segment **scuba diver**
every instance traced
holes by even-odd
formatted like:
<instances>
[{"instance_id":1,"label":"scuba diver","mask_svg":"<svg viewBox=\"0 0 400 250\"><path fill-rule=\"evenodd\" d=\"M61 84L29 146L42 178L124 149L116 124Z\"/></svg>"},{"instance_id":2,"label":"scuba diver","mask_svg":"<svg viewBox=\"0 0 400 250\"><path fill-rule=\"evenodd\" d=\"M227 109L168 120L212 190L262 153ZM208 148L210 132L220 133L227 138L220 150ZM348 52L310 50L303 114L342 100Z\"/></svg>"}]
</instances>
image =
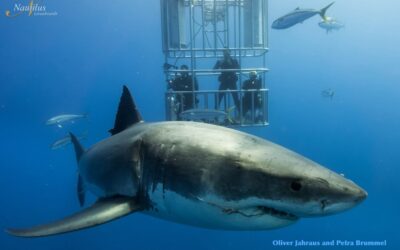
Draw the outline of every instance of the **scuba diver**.
<instances>
[{"instance_id":1,"label":"scuba diver","mask_svg":"<svg viewBox=\"0 0 400 250\"><path fill-rule=\"evenodd\" d=\"M249 111L253 112L252 109L254 106L254 110L255 114L254 115L257 122L262 120L262 115L261 117L262 100L262 96L261 92L257 91L245 91L244 95L242 99L243 109L243 114L245 118L246 116ZM242 89L245 90L260 90L262 86L261 85L261 80L258 76L256 71L251 71L249 74L249 79L243 82Z\"/></svg>"},{"instance_id":2,"label":"scuba diver","mask_svg":"<svg viewBox=\"0 0 400 250\"><path fill-rule=\"evenodd\" d=\"M176 93L176 100L179 105L177 114L178 116L178 120L180 120L180 113L186 110L192 109L196 107L198 102L199 102L197 98L193 92L198 90L198 84L197 79L192 77L189 73L189 69L187 65L181 65L180 70L181 70L180 74L176 75L174 79L169 82L170 88L174 91L190 91L193 93ZM193 80L194 79L194 83Z\"/></svg>"},{"instance_id":3,"label":"scuba diver","mask_svg":"<svg viewBox=\"0 0 400 250\"><path fill-rule=\"evenodd\" d=\"M236 76L236 71L229 71L227 72L223 72L219 75L218 79L220 83L219 88L220 92L222 90L237 90L237 86L236 83L238 79L237 74ZM215 65L213 69L240 69L240 66L237 60L231 57L229 49L224 49L223 54L224 58L222 60L218 60ZM237 92L232 92L232 95L236 108L240 113L240 104L239 97ZM225 97L225 93L223 92L218 94L218 108L220 105L220 103L223 97Z\"/></svg>"}]
</instances>

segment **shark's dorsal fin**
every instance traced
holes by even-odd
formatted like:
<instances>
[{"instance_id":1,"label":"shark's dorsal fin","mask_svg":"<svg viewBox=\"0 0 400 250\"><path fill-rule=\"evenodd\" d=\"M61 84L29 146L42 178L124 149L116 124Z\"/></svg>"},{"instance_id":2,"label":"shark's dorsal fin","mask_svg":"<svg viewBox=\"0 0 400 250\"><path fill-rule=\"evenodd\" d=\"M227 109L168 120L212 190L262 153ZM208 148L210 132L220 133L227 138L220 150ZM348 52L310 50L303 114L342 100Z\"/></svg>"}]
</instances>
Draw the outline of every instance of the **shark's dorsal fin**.
<instances>
[{"instance_id":1,"label":"shark's dorsal fin","mask_svg":"<svg viewBox=\"0 0 400 250\"><path fill-rule=\"evenodd\" d=\"M115 119L114 128L110 129L109 132L110 132L112 136L124 130L132 125L143 121L140 112L139 112L127 87L124 84L123 88L123 92L120 101L117 114Z\"/></svg>"},{"instance_id":2,"label":"shark's dorsal fin","mask_svg":"<svg viewBox=\"0 0 400 250\"><path fill-rule=\"evenodd\" d=\"M119 196L117 197L113 197L102 199L97 202L92 206L61 220L46 224L26 229L8 229L5 231L12 235L22 237L39 237L52 235L65 233L79 230L102 224L143 209L139 202L138 203L134 197Z\"/></svg>"},{"instance_id":3,"label":"shark's dorsal fin","mask_svg":"<svg viewBox=\"0 0 400 250\"><path fill-rule=\"evenodd\" d=\"M301 7L297 7L296 9L295 7L295 10L299 10L300 8Z\"/></svg>"},{"instance_id":4,"label":"shark's dorsal fin","mask_svg":"<svg viewBox=\"0 0 400 250\"><path fill-rule=\"evenodd\" d=\"M77 161L79 164L79 161L84 152L85 151L83 147L77 138L73 133L69 133L71 140L72 143L74 147Z\"/></svg>"}]
</instances>

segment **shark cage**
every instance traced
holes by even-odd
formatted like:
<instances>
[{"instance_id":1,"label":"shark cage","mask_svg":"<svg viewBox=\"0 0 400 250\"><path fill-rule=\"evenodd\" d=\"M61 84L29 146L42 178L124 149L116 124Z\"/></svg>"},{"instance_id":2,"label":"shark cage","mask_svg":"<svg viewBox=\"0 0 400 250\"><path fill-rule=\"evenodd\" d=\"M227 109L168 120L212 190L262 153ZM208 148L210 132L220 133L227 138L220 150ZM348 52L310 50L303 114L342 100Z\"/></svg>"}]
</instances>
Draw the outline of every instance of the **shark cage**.
<instances>
[{"instance_id":1,"label":"shark cage","mask_svg":"<svg viewBox=\"0 0 400 250\"><path fill-rule=\"evenodd\" d=\"M267 17L268 5L267 0L161 0L163 52L165 56L164 71L167 83L165 98L166 104L166 120L184 120L204 122L227 126L263 126L268 125L268 91L265 78L268 69L266 65L266 55L268 51Z\"/></svg>"}]
</instances>

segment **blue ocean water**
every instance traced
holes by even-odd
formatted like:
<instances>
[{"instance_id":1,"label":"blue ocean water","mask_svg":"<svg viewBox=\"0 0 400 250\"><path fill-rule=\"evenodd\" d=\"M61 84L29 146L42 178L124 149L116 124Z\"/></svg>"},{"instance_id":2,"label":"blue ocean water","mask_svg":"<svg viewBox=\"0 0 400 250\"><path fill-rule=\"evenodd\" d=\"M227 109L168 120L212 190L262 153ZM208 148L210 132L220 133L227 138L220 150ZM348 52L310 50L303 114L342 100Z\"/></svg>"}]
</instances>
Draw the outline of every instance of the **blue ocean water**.
<instances>
[{"instance_id":1,"label":"blue ocean water","mask_svg":"<svg viewBox=\"0 0 400 250\"><path fill-rule=\"evenodd\" d=\"M387 242L385 249L398 249L399 198L400 188L397 181L400 174L398 161L400 134L400 71L399 2L395 0L378 1L338 0L329 12L347 25L344 29L327 34L317 24L320 18L316 17L287 30L269 30L268 85L270 92L270 127L242 129L280 144L304 155L339 173L343 173L368 191L369 197L359 206L349 211L329 217L304 219L289 227L271 231L251 232L234 232L209 230L171 223L137 213L97 228L58 236L36 239L20 239L0 232L0 249L282 249L287 247L273 245L275 240L291 241L358 240ZM165 81L161 69L164 59L161 48L160 7L157 0L141 1L42 1L48 9L57 12L57 16L38 17L23 15L11 19L3 14L17 3L29 1L6 0L0 2L0 150L0 187L1 193L0 228L27 226L62 217L80 209L75 193L76 177L76 163L72 147L52 151L49 145L70 130L79 133L88 129L88 139L82 142L87 147L106 137L113 124L122 84L129 86L146 121L160 121L164 119L164 101ZM269 0L269 22L298 6L318 8L325 6L330 1ZM88 112L89 118L63 128L49 127L44 124L48 118L61 113L79 113ZM321 91L330 88L336 92L333 100L321 97Z\"/></svg>"}]
</instances>

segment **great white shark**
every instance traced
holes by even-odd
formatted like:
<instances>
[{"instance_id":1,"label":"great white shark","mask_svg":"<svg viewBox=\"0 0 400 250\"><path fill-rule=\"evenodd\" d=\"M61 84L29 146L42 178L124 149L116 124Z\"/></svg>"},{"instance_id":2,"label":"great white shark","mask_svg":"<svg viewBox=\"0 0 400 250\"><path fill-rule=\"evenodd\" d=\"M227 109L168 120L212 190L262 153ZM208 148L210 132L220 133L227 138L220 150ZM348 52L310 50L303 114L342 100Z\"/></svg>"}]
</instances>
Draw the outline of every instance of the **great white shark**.
<instances>
[{"instance_id":1,"label":"great white shark","mask_svg":"<svg viewBox=\"0 0 400 250\"><path fill-rule=\"evenodd\" d=\"M168 122L146 123L137 108L128 89L124 86L114 126L110 131L112 136L85 150L72 133L71 138L75 149L79 172L77 194L82 206L85 201L85 192L89 191L98 197L98 201L91 206L63 219L46 224L24 229L6 229L9 234L24 237L38 237L59 234L96 226L135 212L140 212L171 221L205 228L231 230L267 230L290 225L304 217L324 216L344 211L357 205L367 197L367 193L353 182L336 173L281 146L252 135L228 128L203 123L189 122Z\"/></svg>"}]
</instances>

